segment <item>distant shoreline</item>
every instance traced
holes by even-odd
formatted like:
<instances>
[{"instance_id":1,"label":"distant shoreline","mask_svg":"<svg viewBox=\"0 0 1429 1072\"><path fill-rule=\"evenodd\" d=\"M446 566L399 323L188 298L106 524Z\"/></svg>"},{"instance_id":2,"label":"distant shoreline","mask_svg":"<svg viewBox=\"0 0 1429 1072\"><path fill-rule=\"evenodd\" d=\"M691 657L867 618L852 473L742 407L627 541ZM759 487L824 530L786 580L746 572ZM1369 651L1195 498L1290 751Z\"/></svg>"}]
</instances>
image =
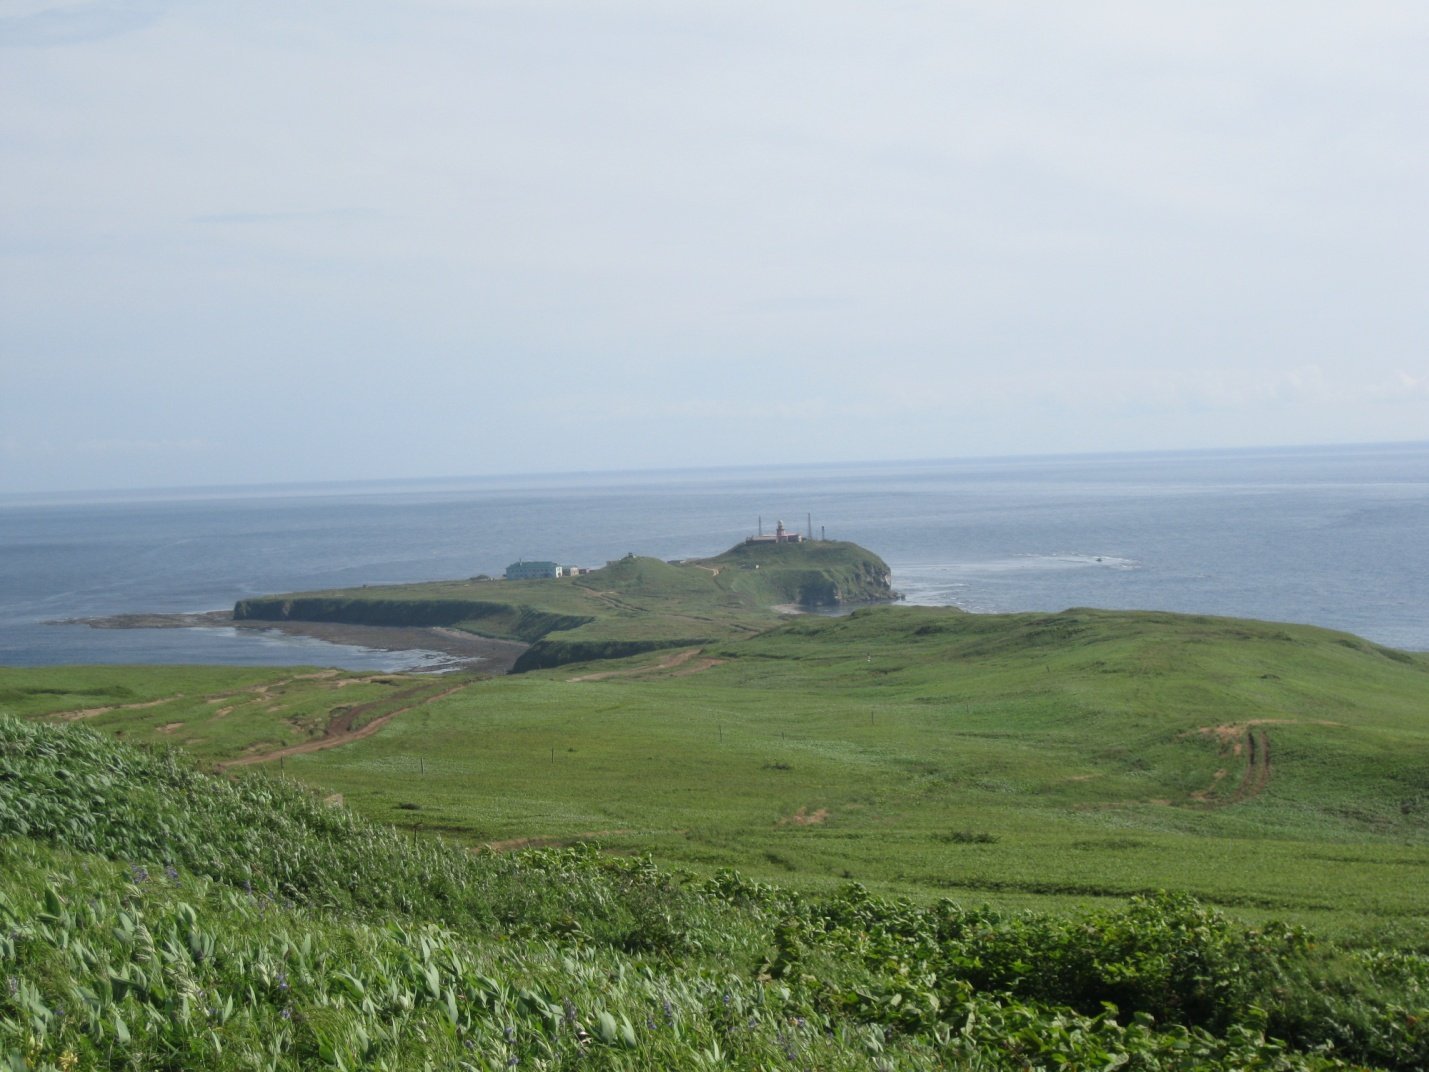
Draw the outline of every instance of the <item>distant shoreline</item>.
<instances>
[{"instance_id":1,"label":"distant shoreline","mask_svg":"<svg viewBox=\"0 0 1429 1072\"><path fill-rule=\"evenodd\" d=\"M229 628L251 632L274 632L317 639L328 643L394 652L433 651L450 657L451 662L435 669L445 670L464 669L500 674L508 673L516 660L529 646L523 642L494 639L450 628L385 626L303 621L237 620L229 609L195 613L173 613L121 614L112 616L65 619L52 624L77 624L99 629L210 629Z\"/></svg>"}]
</instances>

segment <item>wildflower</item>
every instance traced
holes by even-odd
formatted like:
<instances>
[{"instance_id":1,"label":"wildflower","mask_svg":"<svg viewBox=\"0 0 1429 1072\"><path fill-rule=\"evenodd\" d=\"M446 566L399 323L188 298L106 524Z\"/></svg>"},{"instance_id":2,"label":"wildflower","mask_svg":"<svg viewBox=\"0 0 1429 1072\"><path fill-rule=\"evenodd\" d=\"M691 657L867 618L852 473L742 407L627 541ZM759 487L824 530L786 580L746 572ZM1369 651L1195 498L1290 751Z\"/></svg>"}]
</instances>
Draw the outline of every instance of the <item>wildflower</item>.
<instances>
[{"instance_id":1,"label":"wildflower","mask_svg":"<svg viewBox=\"0 0 1429 1072\"><path fill-rule=\"evenodd\" d=\"M280 1013L281 1018L285 1020L291 1020L293 1015L291 1006L285 1006Z\"/></svg>"},{"instance_id":2,"label":"wildflower","mask_svg":"<svg viewBox=\"0 0 1429 1072\"><path fill-rule=\"evenodd\" d=\"M178 884L179 879L179 873L172 863L165 866L165 877L172 883Z\"/></svg>"},{"instance_id":3,"label":"wildflower","mask_svg":"<svg viewBox=\"0 0 1429 1072\"><path fill-rule=\"evenodd\" d=\"M149 879L149 874L146 868L138 865L131 865L131 879L136 884L141 884Z\"/></svg>"},{"instance_id":4,"label":"wildflower","mask_svg":"<svg viewBox=\"0 0 1429 1072\"><path fill-rule=\"evenodd\" d=\"M792 1062L796 1060L798 1055L797 1050L797 1044L793 1036L785 1033L782 1029L776 1034L776 1041L781 1047L787 1060Z\"/></svg>"}]
</instances>

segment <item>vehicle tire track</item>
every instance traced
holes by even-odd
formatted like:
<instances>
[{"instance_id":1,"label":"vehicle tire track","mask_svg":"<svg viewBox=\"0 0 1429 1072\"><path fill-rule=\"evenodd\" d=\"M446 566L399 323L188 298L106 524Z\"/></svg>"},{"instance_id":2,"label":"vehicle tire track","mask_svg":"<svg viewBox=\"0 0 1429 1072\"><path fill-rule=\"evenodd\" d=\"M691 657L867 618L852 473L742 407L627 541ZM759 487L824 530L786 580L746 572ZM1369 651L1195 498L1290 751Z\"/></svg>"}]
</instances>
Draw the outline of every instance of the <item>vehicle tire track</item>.
<instances>
[{"instance_id":1,"label":"vehicle tire track","mask_svg":"<svg viewBox=\"0 0 1429 1072\"><path fill-rule=\"evenodd\" d=\"M605 671L577 676L569 679L573 682L599 681L617 677L637 676L665 670L672 670L683 665L700 652L700 648L689 648L663 657L654 664L618 670ZM718 660L701 660L713 666ZM709 666L700 666L699 669L707 669Z\"/></svg>"},{"instance_id":2,"label":"vehicle tire track","mask_svg":"<svg viewBox=\"0 0 1429 1072\"><path fill-rule=\"evenodd\" d=\"M1244 759L1240 780L1228 796L1218 800L1215 791L1228 772L1223 769L1216 771L1210 786L1192 793L1191 798L1199 804L1214 807L1246 802L1260 795L1268 786L1272 776L1270 735L1265 726L1271 724L1292 723L1296 720L1272 719L1260 719L1242 723L1231 723L1210 727L1203 727L1197 732L1204 736L1212 736L1219 741L1221 755Z\"/></svg>"},{"instance_id":3,"label":"vehicle tire track","mask_svg":"<svg viewBox=\"0 0 1429 1072\"><path fill-rule=\"evenodd\" d=\"M1269 732L1261 728L1258 734L1254 728L1248 728L1245 735L1247 762L1241 781L1231 797L1232 804L1252 799L1260 794L1268 786L1271 775L1271 755Z\"/></svg>"},{"instance_id":4,"label":"vehicle tire track","mask_svg":"<svg viewBox=\"0 0 1429 1072\"><path fill-rule=\"evenodd\" d=\"M373 735L399 715L445 698L470 686L470 682L435 693L428 693L424 685L392 695L386 702L403 701L421 695L417 701L391 710L354 730L350 728L353 722L382 702L355 706L342 711L329 722L322 737L262 753L256 753L221 762L216 767L221 770L235 767L252 765L290 756L325 750L346 745Z\"/></svg>"}]
</instances>

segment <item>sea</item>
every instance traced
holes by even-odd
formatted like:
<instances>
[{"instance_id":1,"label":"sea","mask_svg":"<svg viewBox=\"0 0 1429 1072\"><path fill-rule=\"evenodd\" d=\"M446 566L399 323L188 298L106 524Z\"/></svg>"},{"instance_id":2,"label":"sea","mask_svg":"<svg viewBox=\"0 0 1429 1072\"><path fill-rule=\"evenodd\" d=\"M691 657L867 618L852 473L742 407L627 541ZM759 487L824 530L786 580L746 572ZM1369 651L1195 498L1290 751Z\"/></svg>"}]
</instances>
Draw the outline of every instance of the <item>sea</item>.
<instances>
[{"instance_id":1,"label":"sea","mask_svg":"<svg viewBox=\"0 0 1429 1072\"><path fill-rule=\"evenodd\" d=\"M1411 444L742 467L0 497L0 666L35 666L86 663L308 665L385 670L433 668L448 661L434 652L390 652L233 628L97 629L71 620L122 614L194 612L228 608L244 597L290 591L492 575L521 558L595 567L631 552L671 560L709 556L779 522L818 537L853 541L883 556L908 604L956 606L977 614L1081 607L1160 610L1316 624L1403 649L1429 651L1429 446L1428 442Z\"/></svg>"}]
</instances>

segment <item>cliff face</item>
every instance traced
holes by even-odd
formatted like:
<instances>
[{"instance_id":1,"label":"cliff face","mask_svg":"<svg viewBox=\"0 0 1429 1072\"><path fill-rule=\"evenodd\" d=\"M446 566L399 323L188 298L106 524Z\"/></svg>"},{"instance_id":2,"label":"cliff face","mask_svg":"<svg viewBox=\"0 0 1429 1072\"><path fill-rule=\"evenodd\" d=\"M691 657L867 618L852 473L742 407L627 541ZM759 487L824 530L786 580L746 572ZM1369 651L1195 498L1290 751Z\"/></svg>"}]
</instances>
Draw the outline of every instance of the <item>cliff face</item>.
<instances>
[{"instance_id":1,"label":"cliff face","mask_svg":"<svg viewBox=\"0 0 1429 1072\"><path fill-rule=\"evenodd\" d=\"M810 609L887 602L899 598L891 586L891 570L879 556L855 544L841 541L819 541L789 544L743 543L701 564L711 568L738 571L730 585L768 594L770 603L791 603Z\"/></svg>"},{"instance_id":2,"label":"cliff face","mask_svg":"<svg viewBox=\"0 0 1429 1072\"><path fill-rule=\"evenodd\" d=\"M518 658L512 668L512 673L520 673L530 670L547 669L574 663L623 658L642 653L673 648L699 647L709 642L711 638L706 637L639 640L591 640L569 639L554 636L535 643Z\"/></svg>"},{"instance_id":3,"label":"cliff face","mask_svg":"<svg viewBox=\"0 0 1429 1072\"><path fill-rule=\"evenodd\" d=\"M447 599L364 598L313 595L264 597L239 601L234 608L234 617L239 620L335 622L352 624L417 627L459 626L484 635L532 643L551 632L574 629L591 621L593 617L559 614L521 605L486 601Z\"/></svg>"}]
</instances>

